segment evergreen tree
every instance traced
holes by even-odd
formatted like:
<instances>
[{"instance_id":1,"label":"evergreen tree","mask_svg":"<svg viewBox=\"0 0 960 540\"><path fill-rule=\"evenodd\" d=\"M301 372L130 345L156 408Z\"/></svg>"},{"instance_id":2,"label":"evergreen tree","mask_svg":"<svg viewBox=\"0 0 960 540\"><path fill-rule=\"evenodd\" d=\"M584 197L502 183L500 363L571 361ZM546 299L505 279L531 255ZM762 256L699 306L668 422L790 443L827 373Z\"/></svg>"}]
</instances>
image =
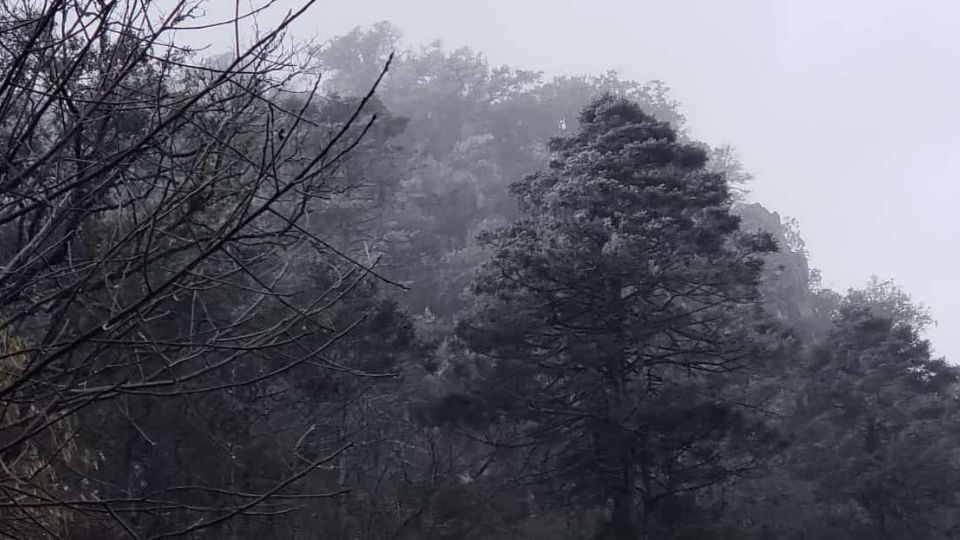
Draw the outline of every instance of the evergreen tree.
<instances>
[{"instance_id":1,"label":"evergreen tree","mask_svg":"<svg viewBox=\"0 0 960 540\"><path fill-rule=\"evenodd\" d=\"M481 420L512 423L524 443L537 449L534 477L557 489L569 502L606 503L611 513L604 537L622 539L649 536L655 514L662 523L687 499L685 494L724 480L731 471L748 466L750 459L734 448L753 428L723 394L732 373L755 357L759 325L757 285L764 253L776 249L768 235L740 233L726 179L705 169L707 155L701 147L680 142L674 129L650 116L629 100L608 96L595 101L582 111L579 134L551 141L551 167L512 185L524 216L515 223L481 238L494 253L475 281L476 311L459 325L458 334L478 357L482 380L474 397L483 407L473 409Z\"/></svg>"},{"instance_id":2,"label":"evergreen tree","mask_svg":"<svg viewBox=\"0 0 960 540\"><path fill-rule=\"evenodd\" d=\"M847 508L843 530L845 538L913 538L919 533L923 538L955 538L960 527L956 519L960 473L956 461L958 409L956 399L957 369L932 356L929 343L918 334L928 318L904 293L887 282L873 281L866 289L850 291L837 311L832 332L812 351L800 374L796 407L791 417L794 437L791 464L803 480L813 481L822 500L834 508Z\"/></svg>"}]
</instances>

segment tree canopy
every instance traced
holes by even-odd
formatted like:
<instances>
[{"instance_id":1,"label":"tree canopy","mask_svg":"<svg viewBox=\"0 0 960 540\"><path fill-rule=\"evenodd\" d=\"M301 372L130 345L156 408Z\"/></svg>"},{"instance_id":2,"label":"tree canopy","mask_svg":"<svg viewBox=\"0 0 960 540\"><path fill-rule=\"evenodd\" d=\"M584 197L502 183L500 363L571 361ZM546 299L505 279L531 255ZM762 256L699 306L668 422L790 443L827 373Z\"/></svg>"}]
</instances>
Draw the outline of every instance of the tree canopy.
<instances>
[{"instance_id":1,"label":"tree canopy","mask_svg":"<svg viewBox=\"0 0 960 540\"><path fill-rule=\"evenodd\" d=\"M386 22L310 47L283 39L285 29L314 2L307 2L247 46L215 60L169 44L172 33L196 27L192 5L177 3L166 19L141 1L85 2L71 0L0 7L0 399L0 536L7 538L226 538L624 540L956 538L960 525L958 368L935 356L922 331L932 322L923 307L893 283L874 278L857 290L831 292L810 265L797 223L750 200L748 170L730 146L711 147L694 139L666 83L627 81L616 73L548 78L538 71L491 65L482 53L435 44L404 50L399 30Z\"/></svg>"}]
</instances>

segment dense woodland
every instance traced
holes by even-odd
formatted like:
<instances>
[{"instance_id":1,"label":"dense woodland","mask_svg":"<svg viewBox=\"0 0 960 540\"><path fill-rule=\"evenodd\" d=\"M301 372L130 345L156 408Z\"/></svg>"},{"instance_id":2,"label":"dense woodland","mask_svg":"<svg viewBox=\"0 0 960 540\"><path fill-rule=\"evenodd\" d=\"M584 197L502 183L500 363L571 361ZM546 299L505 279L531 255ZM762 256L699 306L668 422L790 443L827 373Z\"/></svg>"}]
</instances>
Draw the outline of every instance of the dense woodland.
<instances>
[{"instance_id":1,"label":"dense woodland","mask_svg":"<svg viewBox=\"0 0 960 540\"><path fill-rule=\"evenodd\" d=\"M749 200L749 175L729 147L713 148L691 138L680 107L663 83L626 81L615 73L550 78L534 71L491 65L478 50L403 46L398 29L385 22L322 43L299 44L284 32L300 10L234 52L213 58L173 45L172 32L201 26L183 2L161 12L138 1L3 2L0 12L0 537L19 539L223 538L363 540L480 539L946 539L960 537L960 406L957 368L935 356L922 334L930 316L894 284L876 279L843 293L821 287L795 223Z\"/></svg>"}]
</instances>

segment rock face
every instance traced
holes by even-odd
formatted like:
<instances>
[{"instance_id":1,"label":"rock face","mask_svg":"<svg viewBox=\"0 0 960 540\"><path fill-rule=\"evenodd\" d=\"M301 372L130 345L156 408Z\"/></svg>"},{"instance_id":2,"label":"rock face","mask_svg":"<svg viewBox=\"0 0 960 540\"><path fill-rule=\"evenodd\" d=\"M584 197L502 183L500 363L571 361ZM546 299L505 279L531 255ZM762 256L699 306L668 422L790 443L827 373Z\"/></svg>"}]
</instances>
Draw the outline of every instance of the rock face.
<instances>
[{"instance_id":1,"label":"rock face","mask_svg":"<svg viewBox=\"0 0 960 540\"><path fill-rule=\"evenodd\" d=\"M799 332L806 334L817 334L830 318L820 317L832 308L832 293L820 289L818 271L810 268L803 242L798 233L795 224L789 219L784 219L776 212L771 212L759 203L739 204L734 210L741 219L741 226L744 231L761 230L770 233L779 245L780 251L765 255L766 264L761 289L769 313L788 323Z\"/></svg>"}]
</instances>

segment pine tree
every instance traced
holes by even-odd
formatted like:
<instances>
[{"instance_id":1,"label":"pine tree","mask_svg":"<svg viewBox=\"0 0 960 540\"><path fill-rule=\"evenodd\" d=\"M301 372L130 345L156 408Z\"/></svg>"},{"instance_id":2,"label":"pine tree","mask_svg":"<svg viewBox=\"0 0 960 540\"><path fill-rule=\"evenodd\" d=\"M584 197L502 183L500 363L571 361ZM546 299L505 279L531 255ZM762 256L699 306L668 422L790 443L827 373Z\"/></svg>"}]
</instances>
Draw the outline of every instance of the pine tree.
<instances>
[{"instance_id":1,"label":"pine tree","mask_svg":"<svg viewBox=\"0 0 960 540\"><path fill-rule=\"evenodd\" d=\"M564 500L604 504L611 513L603 537L620 539L646 537L656 513L662 522L690 491L719 482L747 461L735 459L735 439L750 429L740 412L720 397L731 372L750 363L755 354L757 286L762 254L776 249L768 235L740 233L726 179L705 169L707 155L700 146L679 142L674 128L644 113L635 103L607 95L583 109L579 134L551 141L551 167L512 185L523 215L518 222L480 238L493 252L474 284L476 311L459 324L458 334L478 358L482 375L473 395L485 420L515 425L525 443L538 450L535 477L563 493Z\"/></svg>"}]
</instances>

